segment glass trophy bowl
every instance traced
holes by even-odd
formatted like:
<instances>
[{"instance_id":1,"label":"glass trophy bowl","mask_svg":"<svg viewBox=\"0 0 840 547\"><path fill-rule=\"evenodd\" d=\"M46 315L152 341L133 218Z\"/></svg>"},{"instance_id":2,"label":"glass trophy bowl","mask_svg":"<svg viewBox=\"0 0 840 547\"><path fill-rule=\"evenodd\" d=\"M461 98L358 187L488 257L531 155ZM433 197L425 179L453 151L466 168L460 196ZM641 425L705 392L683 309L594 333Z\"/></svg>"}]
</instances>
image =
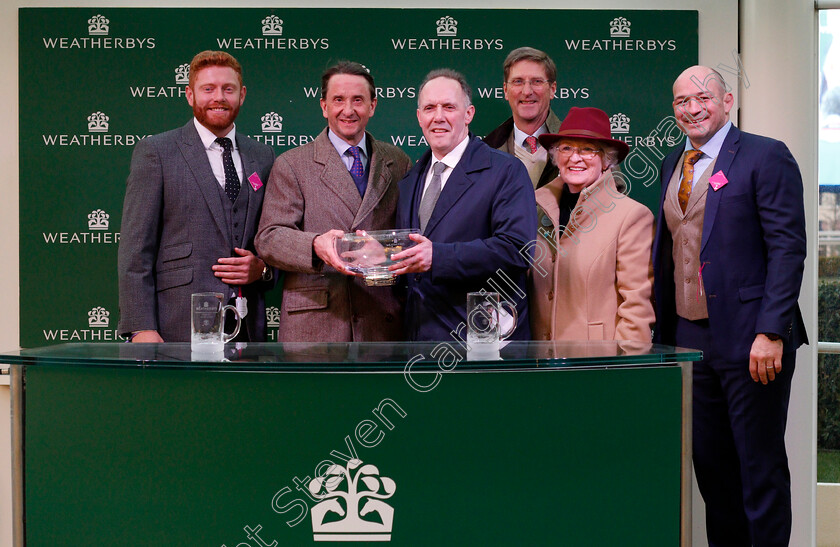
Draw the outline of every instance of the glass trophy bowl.
<instances>
[{"instance_id":1,"label":"glass trophy bowl","mask_svg":"<svg viewBox=\"0 0 840 547\"><path fill-rule=\"evenodd\" d=\"M335 250L350 271L363 275L366 285L371 286L387 286L395 284L396 276L387 268L396 262L391 259L392 255L414 246L417 243L409 238L409 234L420 232L416 229L404 229L400 230L384 230L367 232L361 235L346 232L343 237L335 240Z\"/></svg>"}]
</instances>

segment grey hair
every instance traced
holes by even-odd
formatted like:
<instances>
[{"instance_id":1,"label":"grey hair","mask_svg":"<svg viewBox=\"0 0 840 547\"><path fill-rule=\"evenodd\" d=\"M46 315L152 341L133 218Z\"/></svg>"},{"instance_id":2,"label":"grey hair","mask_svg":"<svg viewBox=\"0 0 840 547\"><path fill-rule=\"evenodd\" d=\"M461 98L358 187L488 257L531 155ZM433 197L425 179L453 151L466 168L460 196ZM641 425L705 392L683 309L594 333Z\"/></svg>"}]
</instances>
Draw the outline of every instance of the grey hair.
<instances>
[{"instance_id":1,"label":"grey hair","mask_svg":"<svg viewBox=\"0 0 840 547\"><path fill-rule=\"evenodd\" d=\"M618 158L619 154L618 150L614 147L610 145L604 144L600 145L604 153L604 162L606 167L610 168L618 166L619 162Z\"/></svg>"},{"instance_id":2,"label":"grey hair","mask_svg":"<svg viewBox=\"0 0 840 547\"><path fill-rule=\"evenodd\" d=\"M417 92L418 100L418 108L420 105L420 95L423 89L431 80L442 77L456 81L460 86L466 99L466 103L465 106L469 107L472 103L472 91L463 74L452 69L446 68L431 70L424 78L419 87Z\"/></svg>"}]
</instances>

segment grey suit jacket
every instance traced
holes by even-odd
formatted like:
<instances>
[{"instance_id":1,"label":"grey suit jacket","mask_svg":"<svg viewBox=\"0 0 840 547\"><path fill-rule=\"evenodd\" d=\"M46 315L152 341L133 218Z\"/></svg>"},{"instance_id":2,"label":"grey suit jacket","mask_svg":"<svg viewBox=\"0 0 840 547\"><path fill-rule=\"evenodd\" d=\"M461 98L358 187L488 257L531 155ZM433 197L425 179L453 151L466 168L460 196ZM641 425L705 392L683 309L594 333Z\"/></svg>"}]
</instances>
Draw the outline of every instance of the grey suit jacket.
<instances>
[{"instance_id":1,"label":"grey suit jacket","mask_svg":"<svg viewBox=\"0 0 840 547\"><path fill-rule=\"evenodd\" d=\"M361 278L347 276L313 258L313 239L332 228L345 231L390 229L395 227L395 214L398 197L398 182L411 166L408 156L397 147L377 141L367 134L371 155L368 186L362 199L349 173L331 142L325 129L314 141L278 156L272 168L256 243L260 256L271 265L286 271L278 337L278 341L328 341L333 342L397 340L402 338L401 306L392 287L367 287Z\"/></svg>"},{"instance_id":2,"label":"grey suit jacket","mask_svg":"<svg viewBox=\"0 0 840 547\"><path fill-rule=\"evenodd\" d=\"M238 133L236 140L242 162L244 179L241 192L247 192L247 215L243 241L239 245L232 239L222 203L218 184L193 121L189 120L186 126L140 140L133 153L124 204L118 259L120 312L119 333L125 335L141 330L157 330L165 342L190 341L190 294L198 292L219 292L229 295L231 288L214 276L211 268L219 258L233 255L236 246L254 251L253 241L259 219L265 188L254 189L247 179L255 173L266 182L274 157L273 149ZM242 325L252 341L265 340L265 314L264 291L271 285L261 282L242 287L248 301L249 313Z\"/></svg>"}]
</instances>

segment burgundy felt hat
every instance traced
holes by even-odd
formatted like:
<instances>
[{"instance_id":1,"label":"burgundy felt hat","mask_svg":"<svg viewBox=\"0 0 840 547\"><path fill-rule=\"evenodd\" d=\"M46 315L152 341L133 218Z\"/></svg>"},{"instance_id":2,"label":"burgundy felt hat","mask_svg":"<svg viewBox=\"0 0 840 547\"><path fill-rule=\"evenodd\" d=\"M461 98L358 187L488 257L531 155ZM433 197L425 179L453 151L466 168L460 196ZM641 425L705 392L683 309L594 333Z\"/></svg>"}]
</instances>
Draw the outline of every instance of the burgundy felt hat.
<instances>
[{"instance_id":1,"label":"burgundy felt hat","mask_svg":"<svg viewBox=\"0 0 840 547\"><path fill-rule=\"evenodd\" d=\"M593 107L572 107L563 121L557 133L546 133L539 136L539 141L542 146L548 149L559 140L565 138L572 138L593 140L607 144L616 149L618 153L618 161L620 162L629 154L629 146L623 141L611 138L609 117L604 111Z\"/></svg>"}]
</instances>

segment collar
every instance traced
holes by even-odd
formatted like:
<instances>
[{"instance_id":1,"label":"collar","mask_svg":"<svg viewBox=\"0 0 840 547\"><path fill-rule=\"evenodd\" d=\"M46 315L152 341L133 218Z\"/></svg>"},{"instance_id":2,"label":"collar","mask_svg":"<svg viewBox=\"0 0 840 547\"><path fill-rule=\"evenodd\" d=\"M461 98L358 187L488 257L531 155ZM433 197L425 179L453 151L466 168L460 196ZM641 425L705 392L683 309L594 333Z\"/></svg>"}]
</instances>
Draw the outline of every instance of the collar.
<instances>
[{"instance_id":1,"label":"collar","mask_svg":"<svg viewBox=\"0 0 840 547\"><path fill-rule=\"evenodd\" d=\"M578 204L584 201L593 193L600 190L599 187L611 184L614 188L614 179L612 169L606 169L595 182L586 187L581 190L578 200Z\"/></svg>"},{"instance_id":2,"label":"collar","mask_svg":"<svg viewBox=\"0 0 840 547\"><path fill-rule=\"evenodd\" d=\"M727 123L719 130L703 145L699 149L703 154L715 160L719 154L724 141L732 126L732 122L727 120ZM695 150L695 149L688 138L684 141L686 142L685 151L691 150Z\"/></svg>"},{"instance_id":3,"label":"collar","mask_svg":"<svg viewBox=\"0 0 840 547\"><path fill-rule=\"evenodd\" d=\"M452 170L458 164L464 153L470 141L470 133L468 132L464 139L451 151L445 156L439 160L435 157L432 151L432 160L430 165L432 165L438 161L442 162Z\"/></svg>"},{"instance_id":4,"label":"collar","mask_svg":"<svg viewBox=\"0 0 840 547\"><path fill-rule=\"evenodd\" d=\"M328 128L327 133L330 141L340 156L344 156L351 145L334 133ZM363 133L363 136L357 146L360 148L360 152L362 156L362 159L365 163L368 157L366 143L366 133Z\"/></svg>"},{"instance_id":5,"label":"collar","mask_svg":"<svg viewBox=\"0 0 840 547\"><path fill-rule=\"evenodd\" d=\"M212 148L222 148L215 140L217 136L204 126L194 117L193 121L199 136L204 146L204 148L208 150ZM235 133L235 125L224 137L230 138L233 144L233 148L237 149Z\"/></svg>"},{"instance_id":6,"label":"collar","mask_svg":"<svg viewBox=\"0 0 840 547\"><path fill-rule=\"evenodd\" d=\"M527 137L532 136L519 129L514 122L514 142L519 146L523 146L524 142ZM548 132L547 128L544 122L533 135L533 136L538 138L540 135ZM538 151L541 146L538 141L537 146Z\"/></svg>"}]
</instances>

